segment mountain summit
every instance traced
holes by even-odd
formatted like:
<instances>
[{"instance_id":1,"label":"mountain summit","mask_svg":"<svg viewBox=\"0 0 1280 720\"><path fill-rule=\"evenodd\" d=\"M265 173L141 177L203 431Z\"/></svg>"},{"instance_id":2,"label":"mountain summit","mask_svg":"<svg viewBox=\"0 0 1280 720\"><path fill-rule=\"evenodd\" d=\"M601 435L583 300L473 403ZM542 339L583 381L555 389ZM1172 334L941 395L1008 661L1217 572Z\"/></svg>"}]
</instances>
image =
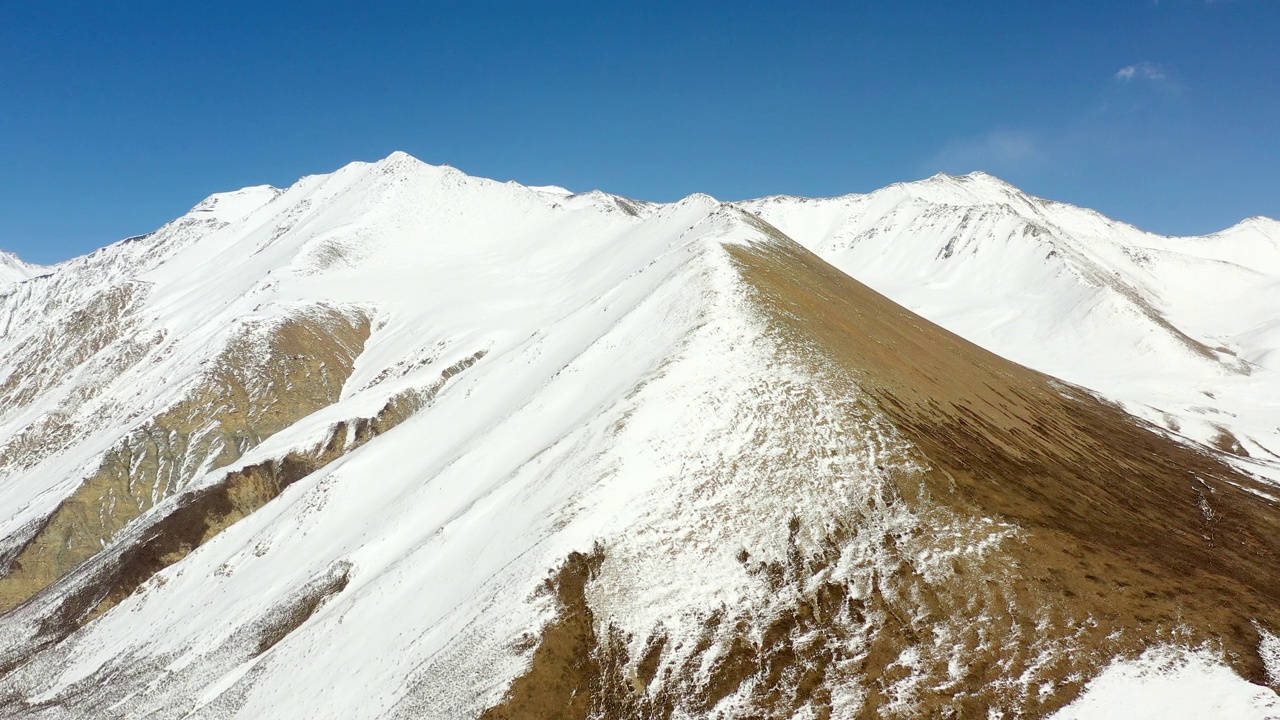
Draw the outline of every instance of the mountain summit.
<instances>
[{"instance_id":1,"label":"mountain summit","mask_svg":"<svg viewBox=\"0 0 1280 720\"><path fill-rule=\"evenodd\" d=\"M45 270L44 268L24 262L15 255L11 253L0 251L0 288L36 276Z\"/></svg>"},{"instance_id":2,"label":"mountain summit","mask_svg":"<svg viewBox=\"0 0 1280 720\"><path fill-rule=\"evenodd\" d=\"M1033 198L988 176L938 177L861 196L724 203L700 194L669 205L484 180L399 153L277 189L264 186L213 196L170 224L0 290L0 717L686 718L691 717L1098 717L1119 711L1268 718L1280 710L1280 500L1275 485L1275 408L1246 391L1272 387L1275 327L1193 313L1189 299L1212 294L1167 282L1209 268L1260 293L1275 290L1276 274L1235 263L1229 238L1159 239L1078 209ZM1274 236L1266 223L1231 230L1264 250Z\"/></svg>"}]
</instances>

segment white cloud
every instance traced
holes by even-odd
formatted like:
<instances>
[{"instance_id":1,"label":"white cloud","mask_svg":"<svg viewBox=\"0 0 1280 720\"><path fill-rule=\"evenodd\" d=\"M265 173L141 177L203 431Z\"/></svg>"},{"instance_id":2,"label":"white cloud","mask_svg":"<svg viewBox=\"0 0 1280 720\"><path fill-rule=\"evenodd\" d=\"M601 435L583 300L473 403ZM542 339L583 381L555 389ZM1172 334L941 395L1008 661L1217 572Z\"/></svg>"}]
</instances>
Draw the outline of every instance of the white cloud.
<instances>
[{"instance_id":1,"label":"white cloud","mask_svg":"<svg viewBox=\"0 0 1280 720\"><path fill-rule=\"evenodd\" d=\"M1162 81L1167 79L1167 75L1159 65L1144 61L1131 65L1122 68L1115 73L1114 78L1119 81L1126 82L1138 80Z\"/></svg>"}]
</instances>

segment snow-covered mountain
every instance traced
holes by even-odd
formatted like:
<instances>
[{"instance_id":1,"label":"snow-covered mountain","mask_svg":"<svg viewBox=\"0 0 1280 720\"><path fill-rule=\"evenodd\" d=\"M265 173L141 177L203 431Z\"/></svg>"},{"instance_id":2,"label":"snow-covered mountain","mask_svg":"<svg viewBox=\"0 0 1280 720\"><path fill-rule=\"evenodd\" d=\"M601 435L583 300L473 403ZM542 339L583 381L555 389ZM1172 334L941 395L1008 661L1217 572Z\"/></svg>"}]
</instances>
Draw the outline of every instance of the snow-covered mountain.
<instances>
[{"instance_id":1,"label":"snow-covered mountain","mask_svg":"<svg viewBox=\"0 0 1280 720\"><path fill-rule=\"evenodd\" d=\"M1259 217L1206 237L1178 238L1153 235L1081 208L1032 197L989 175L978 173L960 177L941 175L916 183L895 185L870 194L827 199L773 197L742 204L841 269L925 317L1007 358L1090 388L1125 405L1126 409L1179 435L1266 463L1248 463L1253 470L1274 474L1280 444L1280 222Z\"/></svg>"},{"instance_id":2,"label":"snow-covered mountain","mask_svg":"<svg viewBox=\"0 0 1280 720\"><path fill-rule=\"evenodd\" d=\"M158 231L62 264L0 293L0 717L1040 717L1095 717L1124 708L1266 718L1280 709L1280 504L1275 486L1244 471L1270 466L1170 433L1171 417L1193 427L1194 411L1137 383L1108 386L1122 362L1147 363L1213 394L1200 404L1253 456L1270 448L1265 404L1225 392L1235 382L1270 383L1274 332L1192 306L1213 291L1165 287L1201 259L1262 293L1276 268L1234 269L1276 243L1271 221L1253 221L1216 238L1171 240L1152 260L1119 264L1133 243L1162 241L1075 209L1034 200L988 177L937 178L860 197L725 204L700 194L667 205L478 179L398 153L279 189L262 186L214 196ZM1162 421L1150 426L1098 394Z\"/></svg>"}]
</instances>

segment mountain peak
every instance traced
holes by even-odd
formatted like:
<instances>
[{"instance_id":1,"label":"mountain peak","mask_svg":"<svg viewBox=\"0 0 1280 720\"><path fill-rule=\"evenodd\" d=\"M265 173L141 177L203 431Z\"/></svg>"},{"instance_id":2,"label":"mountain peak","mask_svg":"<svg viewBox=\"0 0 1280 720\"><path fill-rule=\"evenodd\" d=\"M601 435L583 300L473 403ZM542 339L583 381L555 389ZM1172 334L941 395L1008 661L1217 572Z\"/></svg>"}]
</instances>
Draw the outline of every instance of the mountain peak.
<instances>
[{"instance_id":1,"label":"mountain peak","mask_svg":"<svg viewBox=\"0 0 1280 720\"><path fill-rule=\"evenodd\" d=\"M382 160L378 162L384 164L401 163L410 161L415 162L423 162L403 150L397 150L392 152Z\"/></svg>"},{"instance_id":2,"label":"mountain peak","mask_svg":"<svg viewBox=\"0 0 1280 720\"><path fill-rule=\"evenodd\" d=\"M678 207L702 207L710 211L717 209L724 205L721 201L708 194L699 192L695 192L682 198L674 204Z\"/></svg>"},{"instance_id":3,"label":"mountain peak","mask_svg":"<svg viewBox=\"0 0 1280 720\"><path fill-rule=\"evenodd\" d=\"M398 150L391 153L384 158L373 163L373 167L380 169L385 172L408 171L430 168L443 172L465 174L448 164L435 165L425 162L406 152Z\"/></svg>"},{"instance_id":4,"label":"mountain peak","mask_svg":"<svg viewBox=\"0 0 1280 720\"><path fill-rule=\"evenodd\" d=\"M939 173L920 181L900 185L915 192L924 192L931 195L939 191L946 193L952 201L965 197L970 199L971 203L953 203L964 204L994 202L1005 202L1011 197L1025 197L1025 193L1015 186L991 174L981 171L975 171L961 175Z\"/></svg>"},{"instance_id":5,"label":"mountain peak","mask_svg":"<svg viewBox=\"0 0 1280 720\"><path fill-rule=\"evenodd\" d=\"M7 251L0 250L0 284L5 284L25 280L40 274L46 269L42 266L36 265L24 261L15 254Z\"/></svg>"},{"instance_id":6,"label":"mountain peak","mask_svg":"<svg viewBox=\"0 0 1280 720\"><path fill-rule=\"evenodd\" d=\"M1247 218L1220 232L1225 233L1241 230L1261 231L1270 234L1275 234L1280 235L1280 220L1260 215Z\"/></svg>"}]
</instances>

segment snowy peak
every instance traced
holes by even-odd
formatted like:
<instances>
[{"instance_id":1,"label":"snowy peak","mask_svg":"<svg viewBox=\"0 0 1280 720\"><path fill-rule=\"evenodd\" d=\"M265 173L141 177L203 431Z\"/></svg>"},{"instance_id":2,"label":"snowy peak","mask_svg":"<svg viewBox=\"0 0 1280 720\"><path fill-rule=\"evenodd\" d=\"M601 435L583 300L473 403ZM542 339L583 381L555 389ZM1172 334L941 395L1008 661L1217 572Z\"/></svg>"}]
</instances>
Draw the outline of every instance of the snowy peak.
<instances>
[{"instance_id":1,"label":"snowy peak","mask_svg":"<svg viewBox=\"0 0 1280 720\"><path fill-rule=\"evenodd\" d=\"M15 255L4 251L0 251L0 286L11 284L34 277L48 270L44 267L27 263L23 261Z\"/></svg>"},{"instance_id":2,"label":"snowy peak","mask_svg":"<svg viewBox=\"0 0 1280 720\"><path fill-rule=\"evenodd\" d=\"M1250 231L1259 232L1273 237L1280 236L1280 221L1266 216L1254 216L1245 219L1229 228L1214 234L1220 235L1240 231Z\"/></svg>"},{"instance_id":3,"label":"snowy peak","mask_svg":"<svg viewBox=\"0 0 1280 720\"><path fill-rule=\"evenodd\" d=\"M1274 276L1280 276L1280 221L1260 216L1247 219L1225 230L1199 238L1170 238L1169 243L1172 247L1191 254L1235 264Z\"/></svg>"},{"instance_id":4,"label":"snowy peak","mask_svg":"<svg viewBox=\"0 0 1280 720\"><path fill-rule=\"evenodd\" d=\"M584 208L592 208L606 212L618 212L638 218L646 217L653 212L657 206L655 204L614 195L597 190L557 197L557 202L565 207L573 209Z\"/></svg>"},{"instance_id":5,"label":"snowy peak","mask_svg":"<svg viewBox=\"0 0 1280 720\"><path fill-rule=\"evenodd\" d=\"M1021 205L1030 202L1033 198L1007 182L984 172L974 172L959 176L941 173L919 181L895 183L869 193L857 193L826 198L810 198L797 196L781 195L743 201L738 204L751 207L764 204L788 204L861 206L915 200L933 204L956 206L1000 205L1010 203Z\"/></svg>"},{"instance_id":6,"label":"snowy peak","mask_svg":"<svg viewBox=\"0 0 1280 720\"><path fill-rule=\"evenodd\" d=\"M411 164L428 165L426 163L404 151L397 150L392 152L385 158L377 163L382 166L393 166Z\"/></svg>"},{"instance_id":7,"label":"snowy peak","mask_svg":"<svg viewBox=\"0 0 1280 720\"><path fill-rule=\"evenodd\" d=\"M940 173L924 180L913 183L906 183L901 185L911 193L934 202L940 202L947 198L958 204L997 204L1015 200L1024 200L1030 197L1019 189L999 178L984 172L977 171L962 175L952 175Z\"/></svg>"}]
</instances>

